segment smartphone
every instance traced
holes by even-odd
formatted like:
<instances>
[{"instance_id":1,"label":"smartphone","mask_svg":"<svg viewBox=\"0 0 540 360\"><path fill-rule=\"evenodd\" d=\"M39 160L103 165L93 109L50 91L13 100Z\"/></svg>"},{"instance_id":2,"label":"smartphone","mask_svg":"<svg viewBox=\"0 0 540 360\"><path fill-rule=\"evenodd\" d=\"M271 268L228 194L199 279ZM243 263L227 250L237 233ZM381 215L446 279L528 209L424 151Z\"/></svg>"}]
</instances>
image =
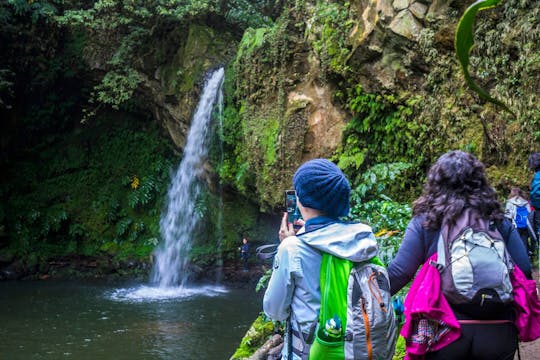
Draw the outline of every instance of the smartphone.
<instances>
[{"instance_id":1,"label":"smartphone","mask_svg":"<svg viewBox=\"0 0 540 360\"><path fill-rule=\"evenodd\" d=\"M288 223L292 223L295 230L299 229L301 226L296 224L296 220L301 219L301 214L297 206L296 194L295 190L285 190L285 206L287 214L288 219Z\"/></svg>"}]
</instances>

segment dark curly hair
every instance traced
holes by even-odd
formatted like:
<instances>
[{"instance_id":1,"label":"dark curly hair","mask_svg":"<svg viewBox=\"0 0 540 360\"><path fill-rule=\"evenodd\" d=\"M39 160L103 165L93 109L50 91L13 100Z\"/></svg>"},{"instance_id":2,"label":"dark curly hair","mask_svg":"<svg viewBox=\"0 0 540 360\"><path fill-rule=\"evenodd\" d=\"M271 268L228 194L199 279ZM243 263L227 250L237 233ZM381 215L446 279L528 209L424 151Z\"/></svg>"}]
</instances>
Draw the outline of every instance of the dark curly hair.
<instances>
[{"instance_id":1,"label":"dark curly hair","mask_svg":"<svg viewBox=\"0 0 540 360\"><path fill-rule=\"evenodd\" d=\"M413 216L424 214L425 218L424 226L429 229L437 230L441 227L443 218L451 224L455 222L465 208L472 208L484 218L492 220L503 220L502 204L497 200L496 192L488 183L485 173L485 166L477 158L470 154L462 151L450 151L441 156L431 167L428 173L423 193L413 204Z\"/></svg>"},{"instance_id":2,"label":"dark curly hair","mask_svg":"<svg viewBox=\"0 0 540 360\"><path fill-rule=\"evenodd\" d=\"M535 152L530 155L528 161L528 166L532 171L537 172L535 171L540 171L540 152Z\"/></svg>"}]
</instances>

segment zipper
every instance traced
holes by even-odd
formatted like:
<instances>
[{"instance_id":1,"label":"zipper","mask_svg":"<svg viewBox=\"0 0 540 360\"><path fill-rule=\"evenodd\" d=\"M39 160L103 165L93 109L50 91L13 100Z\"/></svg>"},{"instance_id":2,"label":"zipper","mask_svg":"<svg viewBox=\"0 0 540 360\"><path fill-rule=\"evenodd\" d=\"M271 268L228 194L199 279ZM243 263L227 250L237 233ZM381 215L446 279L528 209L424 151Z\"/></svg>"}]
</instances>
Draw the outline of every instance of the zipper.
<instances>
[{"instance_id":1,"label":"zipper","mask_svg":"<svg viewBox=\"0 0 540 360\"><path fill-rule=\"evenodd\" d=\"M386 313L387 311L380 289L377 282L377 278L379 274L374 271L373 271L368 280L368 286L370 291L372 295L376 300L381 308L382 311Z\"/></svg>"},{"instance_id":2,"label":"zipper","mask_svg":"<svg viewBox=\"0 0 540 360\"><path fill-rule=\"evenodd\" d=\"M363 316L366 334L366 346L367 350L368 360L372 360L373 352L371 340L370 327L369 319L365 306L365 300L362 296L361 298L362 314Z\"/></svg>"}]
</instances>

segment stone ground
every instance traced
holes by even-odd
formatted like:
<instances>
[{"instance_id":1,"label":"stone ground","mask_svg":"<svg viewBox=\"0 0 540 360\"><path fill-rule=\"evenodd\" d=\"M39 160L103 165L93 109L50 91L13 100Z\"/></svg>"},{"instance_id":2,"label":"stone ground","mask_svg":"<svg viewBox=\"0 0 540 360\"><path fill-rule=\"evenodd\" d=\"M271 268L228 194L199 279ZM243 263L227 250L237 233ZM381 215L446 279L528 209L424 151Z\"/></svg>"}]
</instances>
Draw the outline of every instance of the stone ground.
<instances>
[{"instance_id":1,"label":"stone ground","mask_svg":"<svg viewBox=\"0 0 540 360\"><path fill-rule=\"evenodd\" d=\"M536 360L540 359L540 339L537 340L532 342L525 343L521 343L519 347L520 349L521 360ZM519 359L518 355L517 353L514 359L517 360Z\"/></svg>"}]
</instances>

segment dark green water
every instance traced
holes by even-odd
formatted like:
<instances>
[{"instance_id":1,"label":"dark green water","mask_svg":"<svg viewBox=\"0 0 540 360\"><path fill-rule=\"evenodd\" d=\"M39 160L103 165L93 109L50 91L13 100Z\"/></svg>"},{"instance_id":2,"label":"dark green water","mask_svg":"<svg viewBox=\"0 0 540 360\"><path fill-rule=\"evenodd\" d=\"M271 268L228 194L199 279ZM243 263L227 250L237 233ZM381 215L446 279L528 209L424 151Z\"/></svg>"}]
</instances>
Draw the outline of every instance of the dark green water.
<instances>
[{"instance_id":1,"label":"dark green water","mask_svg":"<svg viewBox=\"0 0 540 360\"><path fill-rule=\"evenodd\" d=\"M251 289L228 289L220 287L195 288L176 296L152 294L153 289L136 284L119 284L114 285L96 282L25 281L0 283L0 359L157 359L216 360L229 359L252 322L261 310L261 296Z\"/></svg>"}]
</instances>

